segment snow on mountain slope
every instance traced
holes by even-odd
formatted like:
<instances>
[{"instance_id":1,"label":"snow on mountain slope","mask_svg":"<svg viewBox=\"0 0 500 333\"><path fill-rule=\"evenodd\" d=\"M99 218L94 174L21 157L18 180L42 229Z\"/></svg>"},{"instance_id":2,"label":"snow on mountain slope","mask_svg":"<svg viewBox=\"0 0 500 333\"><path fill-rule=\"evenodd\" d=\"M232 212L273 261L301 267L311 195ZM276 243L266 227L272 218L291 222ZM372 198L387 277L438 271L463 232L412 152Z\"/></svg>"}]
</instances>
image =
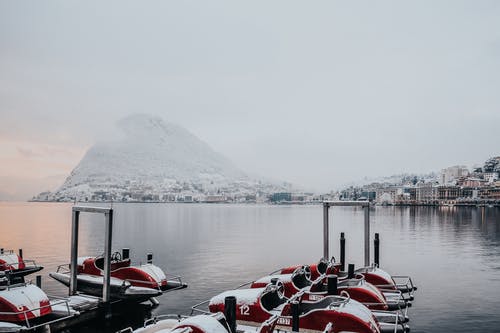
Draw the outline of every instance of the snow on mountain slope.
<instances>
[{"instance_id":1,"label":"snow on mountain slope","mask_svg":"<svg viewBox=\"0 0 500 333\"><path fill-rule=\"evenodd\" d=\"M63 184L54 194L59 197L76 197L84 195L91 195L96 191L127 191L134 187L153 192L169 191L177 184L199 184L208 192L211 186L220 188L232 183L261 183L251 179L223 156L216 152L205 143L182 127L164 121L158 117L140 114L130 116L119 121L117 125L121 133L120 137L106 142L100 142L91 147Z\"/></svg>"}]
</instances>

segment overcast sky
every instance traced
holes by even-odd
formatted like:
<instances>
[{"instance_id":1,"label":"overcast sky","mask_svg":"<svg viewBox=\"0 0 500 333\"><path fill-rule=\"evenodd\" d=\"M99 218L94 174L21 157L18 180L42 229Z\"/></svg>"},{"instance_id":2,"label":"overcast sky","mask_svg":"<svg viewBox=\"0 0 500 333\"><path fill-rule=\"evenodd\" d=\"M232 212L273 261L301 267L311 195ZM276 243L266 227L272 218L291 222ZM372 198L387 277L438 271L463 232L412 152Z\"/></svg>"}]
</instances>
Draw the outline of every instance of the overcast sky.
<instances>
[{"instance_id":1,"label":"overcast sky","mask_svg":"<svg viewBox=\"0 0 500 333\"><path fill-rule=\"evenodd\" d=\"M248 172L285 180L313 189L323 190L362 178L406 172L430 172L450 165L482 163L488 157L500 154L500 1L245 1L232 1L4 1L0 2L0 198L25 199L42 190L57 187L93 143L105 137L110 124L131 113L151 113L185 127Z\"/></svg>"}]
</instances>

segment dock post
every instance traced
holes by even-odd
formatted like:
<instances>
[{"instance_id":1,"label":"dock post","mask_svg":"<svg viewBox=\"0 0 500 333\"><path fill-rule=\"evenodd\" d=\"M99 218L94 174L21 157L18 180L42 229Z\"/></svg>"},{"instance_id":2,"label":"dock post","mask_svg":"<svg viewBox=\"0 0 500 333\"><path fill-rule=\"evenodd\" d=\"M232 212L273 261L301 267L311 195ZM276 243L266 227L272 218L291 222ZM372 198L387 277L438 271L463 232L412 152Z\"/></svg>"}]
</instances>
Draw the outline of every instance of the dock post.
<instances>
[{"instance_id":1,"label":"dock post","mask_svg":"<svg viewBox=\"0 0 500 333\"><path fill-rule=\"evenodd\" d=\"M148 264L152 264L153 262L153 255L152 253L148 253L147 256L147 262Z\"/></svg>"},{"instance_id":2,"label":"dock post","mask_svg":"<svg viewBox=\"0 0 500 333\"><path fill-rule=\"evenodd\" d=\"M43 287L42 286L42 277L41 275L37 275L36 278L36 286L39 288Z\"/></svg>"},{"instance_id":3,"label":"dock post","mask_svg":"<svg viewBox=\"0 0 500 333\"><path fill-rule=\"evenodd\" d=\"M323 203L323 231L324 235L323 254L324 259L329 260L329 207L328 203Z\"/></svg>"},{"instance_id":4,"label":"dock post","mask_svg":"<svg viewBox=\"0 0 500 333\"><path fill-rule=\"evenodd\" d=\"M70 282L69 295L71 296L77 294L77 275L78 271L77 268L78 246L79 219L80 210L73 209L72 214L72 226L71 249L70 273Z\"/></svg>"},{"instance_id":5,"label":"dock post","mask_svg":"<svg viewBox=\"0 0 500 333\"><path fill-rule=\"evenodd\" d=\"M105 234L105 243L104 266L104 278L103 293L102 298L103 296L103 302L108 303L110 300L110 281L111 277L110 275L111 269L110 265L111 265L112 238L113 211L111 208L105 215L105 221L106 227Z\"/></svg>"},{"instance_id":6,"label":"dock post","mask_svg":"<svg viewBox=\"0 0 500 333\"><path fill-rule=\"evenodd\" d=\"M19 256L22 260L23 258L23 250L21 247L19 250Z\"/></svg>"},{"instance_id":7,"label":"dock post","mask_svg":"<svg viewBox=\"0 0 500 333\"><path fill-rule=\"evenodd\" d=\"M330 295L336 295L338 292L338 279L337 275L328 275L327 280L327 294Z\"/></svg>"},{"instance_id":8,"label":"dock post","mask_svg":"<svg viewBox=\"0 0 500 333\"><path fill-rule=\"evenodd\" d=\"M380 247L379 233L375 233L374 246L374 262L377 267L379 266L379 245Z\"/></svg>"},{"instance_id":9,"label":"dock post","mask_svg":"<svg viewBox=\"0 0 500 333\"><path fill-rule=\"evenodd\" d=\"M340 270L343 271L345 271L345 243L346 245L345 233L343 232L341 232L340 241L340 258L341 266Z\"/></svg>"},{"instance_id":10,"label":"dock post","mask_svg":"<svg viewBox=\"0 0 500 333\"><path fill-rule=\"evenodd\" d=\"M350 279L354 278L354 273L355 265L353 264L349 264L348 267L348 279Z\"/></svg>"},{"instance_id":11,"label":"dock post","mask_svg":"<svg viewBox=\"0 0 500 333\"><path fill-rule=\"evenodd\" d=\"M130 258L130 249L128 248L123 248L122 251L122 260L126 260Z\"/></svg>"},{"instance_id":12,"label":"dock post","mask_svg":"<svg viewBox=\"0 0 500 333\"><path fill-rule=\"evenodd\" d=\"M364 263L365 267L369 266L370 264L370 214L369 210L370 208L368 203L364 207L364 248L365 246L364 253Z\"/></svg>"},{"instance_id":13,"label":"dock post","mask_svg":"<svg viewBox=\"0 0 500 333\"><path fill-rule=\"evenodd\" d=\"M224 314L226 318L228 325L230 329L231 333L236 333L236 304L237 304L235 296L226 296L224 302L225 302L224 309Z\"/></svg>"},{"instance_id":14,"label":"dock post","mask_svg":"<svg viewBox=\"0 0 500 333\"><path fill-rule=\"evenodd\" d=\"M291 303L292 323L292 331L295 332L299 332L299 328L300 304L298 301L295 301Z\"/></svg>"}]
</instances>

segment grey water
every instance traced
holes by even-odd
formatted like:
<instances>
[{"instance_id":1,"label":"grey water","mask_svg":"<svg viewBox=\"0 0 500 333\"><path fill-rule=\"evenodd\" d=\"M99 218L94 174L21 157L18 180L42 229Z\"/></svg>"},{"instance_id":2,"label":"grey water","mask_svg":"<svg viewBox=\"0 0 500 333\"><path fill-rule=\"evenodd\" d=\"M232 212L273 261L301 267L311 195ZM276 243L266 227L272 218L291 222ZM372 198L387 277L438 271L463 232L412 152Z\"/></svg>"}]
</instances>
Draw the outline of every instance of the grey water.
<instances>
[{"instance_id":1,"label":"grey water","mask_svg":"<svg viewBox=\"0 0 500 333\"><path fill-rule=\"evenodd\" d=\"M124 247L130 248L132 261L145 262L147 252L154 252L154 263L170 274L181 275L189 288L159 296L161 304L146 315L171 314L189 314L191 306L224 291L260 277L280 267L317 262L322 255L322 206L165 204L115 204L113 247L117 251ZM412 207L377 207L371 209L371 240L375 232L380 233L381 243L380 255L381 267L392 274L411 275L419 287L410 314L412 332L500 332L500 208ZM56 270L58 265L68 263L70 254L71 204L53 203L0 203L0 248L24 249L24 258L34 259L43 267L43 288L48 294L67 295L67 289L48 277L48 273ZM345 232L347 240L347 262L360 266L363 262L363 212L360 208L346 207L331 208L330 254L339 258L339 232ZM104 241L104 225L102 216L83 213L80 228L79 256L102 254ZM130 325L138 325L144 318L138 309L138 318L123 318L105 327L100 323L93 323L71 330L71 332L114 332Z\"/></svg>"}]
</instances>

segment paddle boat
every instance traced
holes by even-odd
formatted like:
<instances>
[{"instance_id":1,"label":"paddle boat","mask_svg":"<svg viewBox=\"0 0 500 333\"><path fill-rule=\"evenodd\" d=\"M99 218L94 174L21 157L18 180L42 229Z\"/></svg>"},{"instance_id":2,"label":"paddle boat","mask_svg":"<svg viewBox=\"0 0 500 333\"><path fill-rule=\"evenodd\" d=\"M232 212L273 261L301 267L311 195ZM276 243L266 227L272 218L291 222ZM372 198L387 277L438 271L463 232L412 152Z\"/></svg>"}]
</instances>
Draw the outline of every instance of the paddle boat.
<instances>
[{"instance_id":1,"label":"paddle boat","mask_svg":"<svg viewBox=\"0 0 500 333\"><path fill-rule=\"evenodd\" d=\"M372 264L371 266L359 268L354 271L355 274L362 274L367 282L375 286L380 289L399 291L403 293L410 294L408 298L413 298L413 292L418 290L411 277L402 275L392 275L381 269L376 264ZM348 272L341 271L342 264L337 262L333 256L329 261L322 257L319 262L309 265L295 265L282 268L270 274L292 274L297 268L304 267L308 267L310 278L313 281L317 279L320 275L336 274L340 278L347 276Z\"/></svg>"},{"instance_id":2,"label":"paddle boat","mask_svg":"<svg viewBox=\"0 0 500 333\"><path fill-rule=\"evenodd\" d=\"M37 272L43 269L43 267L38 265L32 260L26 260L11 250L2 250L0 253L0 272L2 275L3 279L0 279L0 284L6 284L8 283L13 284L20 283L24 282L24 276Z\"/></svg>"},{"instance_id":3,"label":"paddle boat","mask_svg":"<svg viewBox=\"0 0 500 333\"><path fill-rule=\"evenodd\" d=\"M364 305L350 298L347 293L337 296L328 295L317 301L303 300L304 291L296 294L289 299L284 296L285 288L282 282L275 281L262 288L237 289L224 292L212 298L208 303L209 312L224 312L225 299L228 295L236 298L236 318L238 325L259 327L273 316L279 316L276 325L277 330L292 331L292 321L298 320L299 330L307 332L323 332L327 326L331 323L333 327L331 331L336 333L343 332L373 333L388 332L406 332L410 329L403 323L398 321L398 317L384 312L385 317L383 322L379 322L374 314ZM293 317L294 310L296 318Z\"/></svg>"},{"instance_id":4,"label":"paddle boat","mask_svg":"<svg viewBox=\"0 0 500 333\"><path fill-rule=\"evenodd\" d=\"M150 263L136 265L132 265L130 258L122 259L121 252L116 252L111 256L110 289L111 298L139 302L150 300L164 292L184 288L188 286L183 283L180 277L174 277L168 280L165 273L158 267ZM77 261L77 290L86 294L97 296L101 296L103 291L104 277L104 258L102 257L80 257ZM60 265L56 271L48 274L57 281L67 286L70 286L70 269L69 265Z\"/></svg>"},{"instance_id":5,"label":"paddle boat","mask_svg":"<svg viewBox=\"0 0 500 333\"><path fill-rule=\"evenodd\" d=\"M48 297L41 289L34 285L30 284L18 284L8 286L0 287L0 322L20 323L24 323L30 320L48 315L52 313L51 303Z\"/></svg>"},{"instance_id":6,"label":"paddle boat","mask_svg":"<svg viewBox=\"0 0 500 333\"><path fill-rule=\"evenodd\" d=\"M362 303L372 310L386 310L391 311L403 309L412 304L406 301L401 297L401 293L393 292L383 292L371 284L365 281L362 275L351 278L338 279L336 275L323 275L319 277L314 281L310 280L304 268L297 268L292 274L276 274L263 277L251 283L250 288L262 288L274 280L278 280L282 282L284 286L284 295L289 298L302 290L304 293L302 300L317 301L329 295L338 295L344 291L348 293L351 298ZM328 287L328 277L335 277L335 287L329 291Z\"/></svg>"},{"instance_id":7,"label":"paddle boat","mask_svg":"<svg viewBox=\"0 0 500 333\"><path fill-rule=\"evenodd\" d=\"M163 291L186 288L188 286L182 283L180 277L173 277L169 280L162 269L151 263L136 265L132 265L130 258L122 258L121 252L114 252L111 257L111 277L123 280L129 281L132 286L156 289ZM97 276L104 276L104 259L101 255L100 257L78 257L78 274L83 274Z\"/></svg>"}]
</instances>

